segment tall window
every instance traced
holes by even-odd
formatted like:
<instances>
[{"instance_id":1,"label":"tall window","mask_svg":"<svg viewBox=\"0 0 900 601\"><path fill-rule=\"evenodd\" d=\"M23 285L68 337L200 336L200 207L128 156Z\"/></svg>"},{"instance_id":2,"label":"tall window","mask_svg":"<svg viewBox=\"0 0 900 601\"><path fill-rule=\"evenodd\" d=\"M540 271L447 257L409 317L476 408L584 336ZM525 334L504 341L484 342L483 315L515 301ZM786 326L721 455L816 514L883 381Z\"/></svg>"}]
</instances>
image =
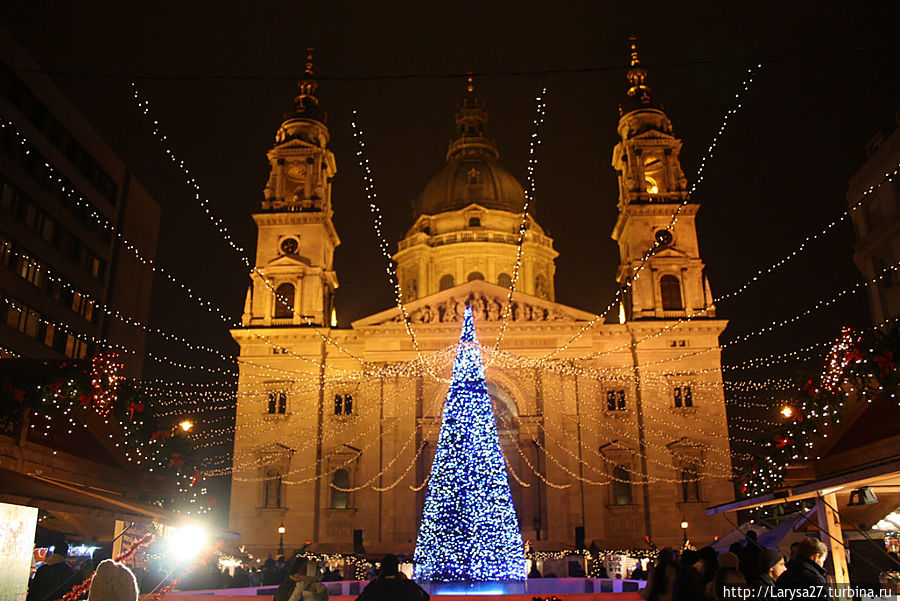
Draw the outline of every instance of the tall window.
<instances>
[{"instance_id":1,"label":"tall window","mask_svg":"<svg viewBox=\"0 0 900 601\"><path fill-rule=\"evenodd\" d=\"M353 411L353 398L352 394L348 394L342 395L336 394L334 398L334 415L351 415Z\"/></svg>"},{"instance_id":2,"label":"tall window","mask_svg":"<svg viewBox=\"0 0 900 601\"><path fill-rule=\"evenodd\" d=\"M446 275L442 276L439 282L439 290L445 290L451 288L455 285L455 281L453 275L449 274L444 274Z\"/></svg>"},{"instance_id":3,"label":"tall window","mask_svg":"<svg viewBox=\"0 0 900 601\"><path fill-rule=\"evenodd\" d=\"M616 466L613 471L613 500L615 505L629 505L633 504L631 480L631 474L624 466Z\"/></svg>"},{"instance_id":4,"label":"tall window","mask_svg":"<svg viewBox=\"0 0 900 601\"><path fill-rule=\"evenodd\" d=\"M674 403L675 407L693 407L693 403L691 386L675 386L673 390Z\"/></svg>"},{"instance_id":5,"label":"tall window","mask_svg":"<svg viewBox=\"0 0 900 601\"><path fill-rule=\"evenodd\" d=\"M266 477L264 491L264 507L281 507L282 503L281 497L282 479L282 474L277 469L269 469L266 473Z\"/></svg>"},{"instance_id":6,"label":"tall window","mask_svg":"<svg viewBox=\"0 0 900 601\"><path fill-rule=\"evenodd\" d=\"M609 390L607 393L607 411L624 411L626 408L625 390Z\"/></svg>"},{"instance_id":7,"label":"tall window","mask_svg":"<svg viewBox=\"0 0 900 601\"><path fill-rule=\"evenodd\" d=\"M285 414L286 412L287 393L284 391L270 391L268 397L268 414Z\"/></svg>"},{"instance_id":8,"label":"tall window","mask_svg":"<svg viewBox=\"0 0 900 601\"><path fill-rule=\"evenodd\" d=\"M660 278L660 288L663 310L682 310L683 308L680 283L677 277L672 275L665 275Z\"/></svg>"},{"instance_id":9,"label":"tall window","mask_svg":"<svg viewBox=\"0 0 900 601\"><path fill-rule=\"evenodd\" d=\"M292 318L294 311L294 303L295 289L293 285L288 283L282 283L276 289L276 293L274 318Z\"/></svg>"},{"instance_id":10,"label":"tall window","mask_svg":"<svg viewBox=\"0 0 900 601\"><path fill-rule=\"evenodd\" d=\"M472 217L470 218L469 219L469 226L472 227L479 227L481 226L481 222L480 218L476 217Z\"/></svg>"},{"instance_id":11,"label":"tall window","mask_svg":"<svg viewBox=\"0 0 900 601\"><path fill-rule=\"evenodd\" d=\"M335 487L346 489L350 487L350 473L345 469L338 469L332 476L332 509L345 509L349 508L349 492L343 490L339 490Z\"/></svg>"},{"instance_id":12,"label":"tall window","mask_svg":"<svg viewBox=\"0 0 900 601\"><path fill-rule=\"evenodd\" d=\"M685 502L696 502L700 501L700 483L697 470L691 467L687 467L682 470L681 475L682 499Z\"/></svg>"}]
</instances>

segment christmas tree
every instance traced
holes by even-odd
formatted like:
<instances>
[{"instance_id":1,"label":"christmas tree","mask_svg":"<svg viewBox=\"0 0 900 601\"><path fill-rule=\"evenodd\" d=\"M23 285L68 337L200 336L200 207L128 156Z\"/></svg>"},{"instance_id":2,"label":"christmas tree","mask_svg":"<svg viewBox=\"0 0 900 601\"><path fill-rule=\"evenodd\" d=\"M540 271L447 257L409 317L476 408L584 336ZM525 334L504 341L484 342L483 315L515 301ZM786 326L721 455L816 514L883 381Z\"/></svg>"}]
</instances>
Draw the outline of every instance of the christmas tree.
<instances>
[{"instance_id":1,"label":"christmas tree","mask_svg":"<svg viewBox=\"0 0 900 601\"><path fill-rule=\"evenodd\" d=\"M453 374L444 409L441 427L415 550L416 578L435 581L489 581L526 579L523 547L487 386L470 308L466 307L464 321L453 369Z\"/></svg>"}]
</instances>

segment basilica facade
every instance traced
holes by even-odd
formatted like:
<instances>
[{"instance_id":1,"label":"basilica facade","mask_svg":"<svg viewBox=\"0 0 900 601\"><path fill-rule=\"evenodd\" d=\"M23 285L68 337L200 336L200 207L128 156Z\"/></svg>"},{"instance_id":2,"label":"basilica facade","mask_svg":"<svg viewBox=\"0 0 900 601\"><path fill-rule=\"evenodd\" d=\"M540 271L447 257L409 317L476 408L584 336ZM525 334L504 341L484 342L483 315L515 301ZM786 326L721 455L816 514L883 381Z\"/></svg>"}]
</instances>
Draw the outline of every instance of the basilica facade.
<instances>
[{"instance_id":1,"label":"basilica facade","mask_svg":"<svg viewBox=\"0 0 900 601\"><path fill-rule=\"evenodd\" d=\"M338 329L332 300L339 281L332 260L341 239L333 224L332 186L337 169L311 66L268 154L271 169L260 211L252 216L259 228L256 258L240 327L231 331L241 350L229 526L253 554L305 548L323 552L411 552L414 546L464 308L472 306L522 537L539 549L559 549L582 544L617 549L681 544L685 537L701 545L729 529L721 517L706 517L705 508L732 498L731 463L718 341L727 321L717 318L699 249L694 220L699 206L691 200L679 159L681 142L647 82L647 73L633 51L612 160L619 181L618 218L612 233L620 249L617 279L624 291L610 319L556 301L554 242L530 213L523 216L524 186L500 165L497 145L487 134L488 113L469 83L455 116L456 134L446 153L446 165L427 185L414 205L413 221L394 256L402 303Z\"/></svg>"}]
</instances>

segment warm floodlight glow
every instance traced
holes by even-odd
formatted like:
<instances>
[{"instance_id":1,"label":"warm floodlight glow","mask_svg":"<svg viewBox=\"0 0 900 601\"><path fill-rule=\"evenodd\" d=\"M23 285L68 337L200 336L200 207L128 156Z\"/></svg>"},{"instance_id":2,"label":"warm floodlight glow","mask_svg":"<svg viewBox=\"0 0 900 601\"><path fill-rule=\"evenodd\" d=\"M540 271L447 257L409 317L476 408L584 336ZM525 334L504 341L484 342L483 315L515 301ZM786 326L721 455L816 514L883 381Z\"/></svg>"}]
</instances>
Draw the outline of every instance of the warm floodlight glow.
<instances>
[{"instance_id":1,"label":"warm floodlight glow","mask_svg":"<svg viewBox=\"0 0 900 601\"><path fill-rule=\"evenodd\" d=\"M189 420L185 420L179 423L179 427L185 432L189 432L193 427L193 423Z\"/></svg>"},{"instance_id":2,"label":"warm floodlight glow","mask_svg":"<svg viewBox=\"0 0 900 601\"><path fill-rule=\"evenodd\" d=\"M176 528L169 541L171 552L180 559L189 559L195 556L205 547L207 539L207 532L202 528L195 525L187 526Z\"/></svg>"},{"instance_id":3,"label":"warm floodlight glow","mask_svg":"<svg viewBox=\"0 0 900 601\"><path fill-rule=\"evenodd\" d=\"M336 310L335 308L332 308L331 319L331 327L337 327L338 324Z\"/></svg>"},{"instance_id":4,"label":"warm floodlight glow","mask_svg":"<svg viewBox=\"0 0 900 601\"><path fill-rule=\"evenodd\" d=\"M280 534L284 534L286 530L285 526L282 523L278 528L279 535Z\"/></svg>"},{"instance_id":5,"label":"warm floodlight glow","mask_svg":"<svg viewBox=\"0 0 900 601\"><path fill-rule=\"evenodd\" d=\"M681 524L681 528L686 530L688 527L688 522L686 521L682 521Z\"/></svg>"},{"instance_id":6,"label":"warm floodlight glow","mask_svg":"<svg viewBox=\"0 0 900 601\"><path fill-rule=\"evenodd\" d=\"M624 303L620 302L619 309L619 323L622 324L626 323L626 315Z\"/></svg>"},{"instance_id":7,"label":"warm floodlight glow","mask_svg":"<svg viewBox=\"0 0 900 601\"><path fill-rule=\"evenodd\" d=\"M794 413L793 409L789 406L785 406L781 411L780 413L786 418L788 418L792 417Z\"/></svg>"}]
</instances>

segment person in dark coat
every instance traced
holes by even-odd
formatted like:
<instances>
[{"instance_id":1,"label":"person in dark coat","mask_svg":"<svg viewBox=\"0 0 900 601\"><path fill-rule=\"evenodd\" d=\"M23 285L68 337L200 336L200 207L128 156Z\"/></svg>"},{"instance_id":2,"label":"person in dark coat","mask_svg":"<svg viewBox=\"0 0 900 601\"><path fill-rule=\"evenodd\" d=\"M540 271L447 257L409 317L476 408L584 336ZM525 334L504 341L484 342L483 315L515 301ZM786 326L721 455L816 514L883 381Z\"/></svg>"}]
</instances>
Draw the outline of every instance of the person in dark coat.
<instances>
[{"instance_id":1,"label":"person in dark coat","mask_svg":"<svg viewBox=\"0 0 900 601\"><path fill-rule=\"evenodd\" d=\"M785 558L779 551L770 549L761 549L759 559L759 566L757 577L749 582L756 599L774 599L773 594L775 583L780 576L786 571Z\"/></svg>"},{"instance_id":2,"label":"person in dark coat","mask_svg":"<svg viewBox=\"0 0 900 601\"><path fill-rule=\"evenodd\" d=\"M748 582L755 578L758 570L759 556L761 549L758 543L757 532L751 529L746 532L746 538L745 543L741 552L738 556L740 561L739 568Z\"/></svg>"},{"instance_id":3,"label":"person in dark coat","mask_svg":"<svg viewBox=\"0 0 900 601\"><path fill-rule=\"evenodd\" d=\"M706 584L705 592L708 597L718 600L739 598L738 590L746 591L746 581L739 569L739 558L734 552L724 552L717 557L718 567L712 580Z\"/></svg>"},{"instance_id":4,"label":"person in dark coat","mask_svg":"<svg viewBox=\"0 0 900 601\"><path fill-rule=\"evenodd\" d=\"M827 548L823 542L813 538L807 538L800 542L798 550L798 557L776 581L775 586L776 591L791 591L791 593L783 593L778 598L786 598L785 595L792 595L797 598L818 599L828 599L826 572L823 566L827 556Z\"/></svg>"},{"instance_id":5,"label":"person in dark coat","mask_svg":"<svg viewBox=\"0 0 900 601\"><path fill-rule=\"evenodd\" d=\"M704 562L704 568L702 577L704 585L708 585L708 583L712 581L718 569L718 554L713 547L707 546L700 549L699 552Z\"/></svg>"},{"instance_id":6,"label":"person in dark coat","mask_svg":"<svg viewBox=\"0 0 900 601\"><path fill-rule=\"evenodd\" d=\"M682 552L678 574L673 587L673 601L706 601L710 599L706 594L702 576L704 568L704 561L699 552L691 549L687 549Z\"/></svg>"},{"instance_id":7,"label":"person in dark coat","mask_svg":"<svg viewBox=\"0 0 900 601\"><path fill-rule=\"evenodd\" d=\"M357 601L428 601L430 597L425 591L414 582L399 573L399 565L398 558L392 554L388 554L382 559L379 575L368 584L361 594L357 597Z\"/></svg>"},{"instance_id":8,"label":"person in dark coat","mask_svg":"<svg viewBox=\"0 0 900 601\"><path fill-rule=\"evenodd\" d=\"M53 546L53 551L44 564L37 569L30 583L26 601L55 601L71 590L76 583L75 571L66 561L68 550L68 544L63 541Z\"/></svg>"}]
</instances>

